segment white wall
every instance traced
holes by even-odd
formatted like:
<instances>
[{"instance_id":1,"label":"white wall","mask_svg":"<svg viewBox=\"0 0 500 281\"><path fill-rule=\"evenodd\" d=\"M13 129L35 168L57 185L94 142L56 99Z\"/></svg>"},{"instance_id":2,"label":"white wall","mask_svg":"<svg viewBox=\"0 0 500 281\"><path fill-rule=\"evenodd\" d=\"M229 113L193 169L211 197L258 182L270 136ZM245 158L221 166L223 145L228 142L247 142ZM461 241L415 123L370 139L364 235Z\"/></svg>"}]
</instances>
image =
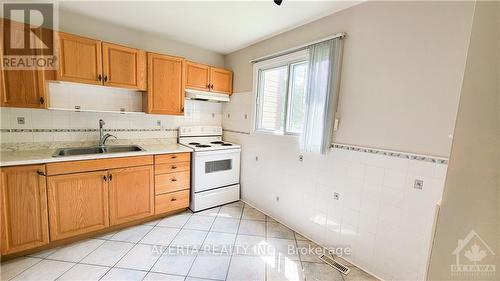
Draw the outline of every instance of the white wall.
<instances>
[{"instance_id":1,"label":"white wall","mask_svg":"<svg viewBox=\"0 0 500 281\"><path fill-rule=\"evenodd\" d=\"M235 76L235 91L229 104L223 106L223 124L226 140L242 143L242 198L322 245L350 245L354 253L346 259L385 280L424 280L428 259L436 205L442 196L447 165L385 155L334 148L325 156L304 155L304 162L298 161L300 153L297 138L252 133L252 67L250 59L302 44L339 32L347 32L344 53L340 104L341 120L340 129L334 136L333 142L381 150L404 156L406 152L427 156L436 155L445 158L449 156L465 65L474 7L474 2L384 2L374 1L361 4L264 41L226 56L226 67L233 69ZM412 188L416 178L424 181L423 190ZM332 199L335 192L340 194L340 201Z\"/></svg>"},{"instance_id":2,"label":"white wall","mask_svg":"<svg viewBox=\"0 0 500 281\"><path fill-rule=\"evenodd\" d=\"M309 238L326 247L336 247L347 246L352 248L352 255L346 259L377 276L386 280L423 280L429 251L435 207L441 197L447 165L377 154L339 149L332 149L327 156L305 154L303 163L298 160L300 153L296 137L285 137L259 133L251 134L237 133L226 131L223 137L227 140L242 144L241 174L242 196L244 200ZM236 113L240 110L236 104L249 104L250 100L242 100L248 93L236 95L230 104L224 108L224 118L227 112ZM414 189L413 185L416 178L425 181L423 190ZM334 200L334 193L340 193L340 200ZM247 122L241 127L244 131L250 122ZM224 120L224 128L229 125Z\"/></svg>"},{"instance_id":3,"label":"white wall","mask_svg":"<svg viewBox=\"0 0 500 281\"><path fill-rule=\"evenodd\" d=\"M494 252L500 244L499 218L500 199L499 201L500 185L499 171L500 163L500 89L498 84L500 39L500 6L498 2L480 2L476 6L461 95L449 168L438 222L435 242L430 265L429 280L448 280L456 278L462 280L468 277L477 280L499 280L499 270L497 266L496 275L485 275L478 273L452 273L449 266L457 263L452 253L459 244L459 239L464 239L471 231L475 231ZM488 252L484 245L478 244L487 255L476 264L481 265L500 263L499 252L494 255ZM461 264L475 264L462 256ZM464 248L461 255L470 249L472 242Z\"/></svg>"},{"instance_id":4,"label":"white wall","mask_svg":"<svg viewBox=\"0 0 500 281\"><path fill-rule=\"evenodd\" d=\"M223 55L212 51L170 39L162 35L155 34L123 27L115 24L91 18L68 11L63 9L65 4L60 2L59 19L59 30L101 40L154 52L171 55L184 57L193 61L221 67L224 67L224 59ZM96 8L99 8L97 3Z\"/></svg>"},{"instance_id":5,"label":"white wall","mask_svg":"<svg viewBox=\"0 0 500 281\"><path fill-rule=\"evenodd\" d=\"M226 56L226 67L234 71L234 92L249 92L252 88L252 65L249 60L300 45L340 32L347 32L344 51L339 107L341 116L340 127L335 136L335 142L448 157L450 150L454 126L470 31L474 2L436 1L398 1L390 2L368 1L245 48Z\"/></svg>"}]
</instances>

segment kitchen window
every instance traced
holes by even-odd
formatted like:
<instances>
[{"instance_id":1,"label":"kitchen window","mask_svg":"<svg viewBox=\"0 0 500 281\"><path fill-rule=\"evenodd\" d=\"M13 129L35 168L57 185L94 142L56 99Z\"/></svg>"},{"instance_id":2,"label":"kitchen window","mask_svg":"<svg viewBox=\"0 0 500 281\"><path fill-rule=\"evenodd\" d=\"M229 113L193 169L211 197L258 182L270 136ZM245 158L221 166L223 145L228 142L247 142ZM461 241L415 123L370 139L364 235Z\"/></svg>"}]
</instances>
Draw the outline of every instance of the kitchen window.
<instances>
[{"instance_id":1,"label":"kitchen window","mask_svg":"<svg viewBox=\"0 0 500 281\"><path fill-rule=\"evenodd\" d=\"M283 134L296 135L301 134L304 114L308 64L308 51L302 51L257 63L254 67L256 96L255 125L255 131Z\"/></svg>"}]
</instances>

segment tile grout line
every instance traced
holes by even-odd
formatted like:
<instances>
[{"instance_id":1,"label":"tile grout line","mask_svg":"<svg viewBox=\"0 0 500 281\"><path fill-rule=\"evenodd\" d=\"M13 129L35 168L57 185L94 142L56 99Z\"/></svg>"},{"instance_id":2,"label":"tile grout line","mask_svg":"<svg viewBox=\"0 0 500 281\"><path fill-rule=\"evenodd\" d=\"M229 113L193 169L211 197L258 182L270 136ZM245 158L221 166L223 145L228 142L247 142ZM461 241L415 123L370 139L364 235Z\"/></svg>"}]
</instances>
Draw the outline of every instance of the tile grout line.
<instances>
[{"instance_id":1,"label":"tile grout line","mask_svg":"<svg viewBox=\"0 0 500 281\"><path fill-rule=\"evenodd\" d=\"M214 220L209 228L205 237L200 247L201 248L206 240L206 239L208 236L212 227L215 222L216 218L217 218L219 213L222 208L222 206L219 206L219 209L214 219ZM189 272L190 273L198 257L200 250L199 248L198 250L195 259L194 258L193 262L188 270L187 274L186 274L185 278L186 280L189 276ZM204 215L199 215L202 216ZM211 217L210 215L209 217Z\"/></svg>"},{"instance_id":2,"label":"tile grout line","mask_svg":"<svg viewBox=\"0 0 500 281\"><path fill-rule=\"evenodd\" d=\"M169 243L167 247L165 248L169 249L171 247L172 243L179 234L184 228L184 227L192 216L193 216L194 213L190 213L192 214L189 214L189 218L183 223L179 229L179 230ZM162 256L163 255L163 251L161 254L160 252L160 256L155 262L152 266L149 272L147 273L151 272L151 271L158 262ZM184 279L188 278L187 277L187 275L183 277L185 277ZM153 273L156 273L154 270ZM159 223L158 221L157 225ZM157 226L160 227L162 226ZM179 247L174 247L177 248ZM180 214L182 214L181 212ZM170 217L172 217L171 215ZM167 216L166 218L168 218ZM159 271L158 273L160 273ZM194 264L194 261L193 262Z\"/></svg>"},{"instance_id":3,"label":"tile grout line","mask_svg":"<svg viewBox=\"0 0 500 281\"><path fill-rule=\"evenodd\" d=\"M98 280L102 280L102 278L108 274L129 252L133 250L138 243L140 241L154 229L154 225L149 231L140 238L137 242L133 243L134 245L115 263L111 266L110 266L109 270L98 279ZM120 231L116 233L112 236L112 237L116 235L116 234L120 232ZM123 241L116 241L119 242L125 242ZM111 240L114 241L116 240ZM101 245L102 246L104 243ZM119 266L118 268L120 268Z\"/></svg>"},{"instance_id":4,"label":"tile grout line","mask_svg":"<svg viewBox=\"0 0 500 281\"><path fill-rule=\"evenodd\" d=\"M20 272L14 276L13 276L9 279L7 280L12 280L26 271L31 268L45 260L44 258L37 258L40 259L39 261L33 264ZM28 256L22 256L25 257L30 257Z\"/></svg>"},{"instance_id":5,"label":"tile grout line","mask_svg":"<svg viewBox=\"0 0 500 281\"><path fill-rule=\"evenodd\" d=\"M241 213L239 217L238 229L236 235L234 242L234 246L235 248L236 241L239 234L239 229L241 225L241 221L243 216L244 209L246 205L247 204L243 203L244 204L242 208L241 209ZM233 257L235 253L234 254L234 250L233 253L231 253L229 262L228 267L226 274L226 276L224 280L227 281L232 260ZM240 201L242 202L241 199Z\"/></svg>"}]
</instances>

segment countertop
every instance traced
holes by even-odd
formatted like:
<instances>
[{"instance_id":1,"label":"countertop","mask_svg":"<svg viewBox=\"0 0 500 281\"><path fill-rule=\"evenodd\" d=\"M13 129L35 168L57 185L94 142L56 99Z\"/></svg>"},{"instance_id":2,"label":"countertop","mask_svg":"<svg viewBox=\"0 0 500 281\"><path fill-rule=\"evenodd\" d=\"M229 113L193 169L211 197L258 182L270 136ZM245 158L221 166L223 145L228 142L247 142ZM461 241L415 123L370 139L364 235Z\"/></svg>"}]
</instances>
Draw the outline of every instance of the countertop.
<instances>
[{"instance_id":1,"label":"countertop","mask_svg":"<svg viewBox=\"0 0 500 281\"><path fill-rule=\"evenodd\" d=\"M84 160L95 159L126 157L172 153L191 152L193 151L185 146L177 144L142 144L140 145L145 151L140 151L119 153L97 154L75 156L53 157L52 156L56 149L31 150L9 151L0 151L0 167L20 165L39 164L59 162Z\"/></svg>"}]
</instances>

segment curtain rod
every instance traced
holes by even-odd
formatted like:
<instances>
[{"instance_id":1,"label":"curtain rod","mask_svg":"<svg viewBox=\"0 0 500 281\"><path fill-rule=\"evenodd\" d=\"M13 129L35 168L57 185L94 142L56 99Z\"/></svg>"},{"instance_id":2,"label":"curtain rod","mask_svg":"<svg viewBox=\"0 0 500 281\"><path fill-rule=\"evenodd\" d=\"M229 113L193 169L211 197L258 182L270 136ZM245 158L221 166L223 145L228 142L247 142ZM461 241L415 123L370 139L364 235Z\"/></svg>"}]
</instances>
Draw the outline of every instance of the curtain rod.
<instances>
[{"instance_id":1,"label":"curtain rod","mask_svg":"<svg viewBox=\"0 0 500 281\"><path fill-rule=\"evenodd\" d=\"M342 38L348 35L344 32L342 32L317 40L298 46L281 51L268 55L254 59L251 60L250 63L255 63L266 60L274 58L279 56L284 55L298 51L305 49L312 45L325 41L336 38Z\"/></svg>"}]
</instances>

